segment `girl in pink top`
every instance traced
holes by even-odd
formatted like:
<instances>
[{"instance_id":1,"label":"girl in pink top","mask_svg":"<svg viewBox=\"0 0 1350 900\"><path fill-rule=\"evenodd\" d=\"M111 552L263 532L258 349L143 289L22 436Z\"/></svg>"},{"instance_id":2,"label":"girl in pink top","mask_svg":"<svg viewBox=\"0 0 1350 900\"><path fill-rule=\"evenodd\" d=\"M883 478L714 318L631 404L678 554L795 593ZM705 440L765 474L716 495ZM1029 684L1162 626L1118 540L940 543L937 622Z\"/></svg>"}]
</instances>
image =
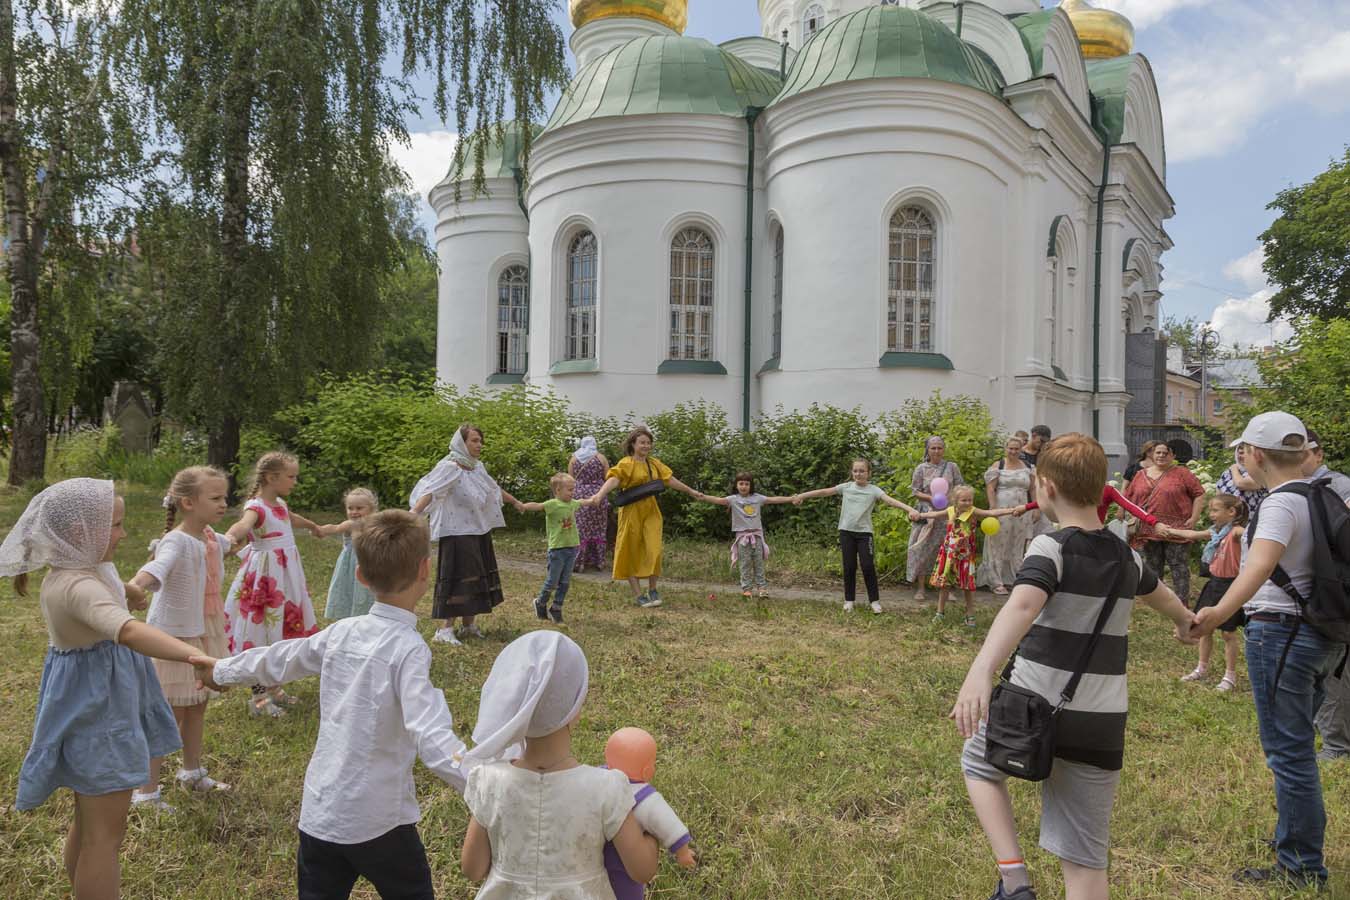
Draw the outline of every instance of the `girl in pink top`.
<instances>
[{"instance_id":1,"label":"girl in pink top","mask_svg":"<svg viewBox=\"0 0 1350 900\"><path fill-rule=\"evenodd\" d=\"M1201 558L1201 574L1208 572L1209 577L1195 605L1195 610L1217 605L1239 573L1241 558L1240 542L1248 520L1248 510L1243 500L1231 494L1217 494L1209 499L1208 513L1214 527L1200 531L1170 529L1174 537L1192 541L1208 541ZM1237 628L1243 624L1243 614L1241 609L1220 626L1225 646L1225 674L1215 689L1222 692L1232 691L1237 686ZM1206 677L1213 648L1213 635L1200 641L1198 666L1180 679L1185 682L1200 681Z\"/></svg>"}]
</instances>

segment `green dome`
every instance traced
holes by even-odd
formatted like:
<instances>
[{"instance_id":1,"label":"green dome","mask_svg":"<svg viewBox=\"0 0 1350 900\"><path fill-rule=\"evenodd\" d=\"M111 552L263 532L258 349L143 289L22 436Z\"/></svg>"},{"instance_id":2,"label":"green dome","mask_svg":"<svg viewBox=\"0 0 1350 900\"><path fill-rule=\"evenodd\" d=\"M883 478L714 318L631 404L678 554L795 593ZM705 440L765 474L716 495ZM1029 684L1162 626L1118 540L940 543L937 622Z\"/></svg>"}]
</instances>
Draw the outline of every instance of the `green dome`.
<instances>
[{"instance_id":1,"label":"green dome","mask_svg":"<svg viewBox=\"0 0 1350 900\"><path fill-rule=\"evenodd\" d=\"M964 42L941 22L917 10L890 6L873 6L837 19L809 41L800 52L775 103L827 85L880 78L925 78L969 86L996 96L1001 96L1001 77L986 55Z\"/></svg>"},{"instance_id":2,"label":"green dome","mask_svg":"<svg viewBox=\"0 0 1350 900\"><path fill-rule=\"evenodd\" d=\"M591 61L577 73L565 91L544 131L549 131L591 119L665 113L705 114L742 117L750 106L766 107L781 85L774 75L755 67L703 39L678 36L652 36L632 40Z\"/></svg>"},{"instance_id":3,"label":"green dome","mask_svg":"<svg viewBox=\"0 0 1350 900\"><path fill-rule=\"evenodd\" d=\"M502 178L513 178L515 168L520 165L523 131L521 122L510 121L503 124L503 140L498 140L492 130L474 132L471 138L466 139L465 156L460 181L465 182L472 181L475 164L473 157L473 145L481 136L484 140L484 163L483 170L485 179ZM533 138L537 138L541 128L536 124L531 126ZM453 174L453 162L452 171L447 174L441 183L451 183Z\"/></svg>"}]
</instances>

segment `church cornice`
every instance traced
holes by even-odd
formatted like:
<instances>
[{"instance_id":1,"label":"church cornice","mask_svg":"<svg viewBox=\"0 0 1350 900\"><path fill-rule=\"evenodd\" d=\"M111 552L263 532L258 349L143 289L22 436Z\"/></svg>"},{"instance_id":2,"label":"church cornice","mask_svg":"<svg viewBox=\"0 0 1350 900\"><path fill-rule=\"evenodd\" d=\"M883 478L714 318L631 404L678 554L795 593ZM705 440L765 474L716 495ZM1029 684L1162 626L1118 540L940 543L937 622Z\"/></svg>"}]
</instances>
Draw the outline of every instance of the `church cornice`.
<instances>
[{"instance_id":1,"label":"church cornice","mask_svg":"<svg viewBox=\"0 0 1350 900\"><path fill-rule=\"evenodd\" d=\"M1060 81L1052 76L1043 76L1005 88L1004 95L1014 111L1030 126L1043 132L1055 147L1090 184L1095 185L1100 171L1101 142L1087 119L1080 112Z\"/></svg>"},{"instance_id":2,"label":"church cornice","mask_svg":"<svg viewBox=\"0 0 1350 900\"><path fill-rule=\"evenodd\" d=\"M1173 199L1139 145L1132 143L1113 146L1111 164L1112 180L1125 185L1142 206L1148 216L1158 222L1171 218L1176 213Z\"/></svg>"}]
</instances>

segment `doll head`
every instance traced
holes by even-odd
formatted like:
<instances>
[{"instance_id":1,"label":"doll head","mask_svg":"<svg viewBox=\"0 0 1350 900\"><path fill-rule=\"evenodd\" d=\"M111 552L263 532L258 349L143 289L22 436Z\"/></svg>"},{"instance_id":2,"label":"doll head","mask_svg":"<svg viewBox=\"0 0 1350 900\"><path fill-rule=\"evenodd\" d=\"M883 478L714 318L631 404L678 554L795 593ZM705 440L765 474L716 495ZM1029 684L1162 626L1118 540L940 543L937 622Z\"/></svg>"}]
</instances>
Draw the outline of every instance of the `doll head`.
<instances>
[{"instance_id":1,"label":"doll head","mask_svg":"<svg viewBox=\"0 0 1350 900\"><path fill-rule=\"evenodd\" d=\"M657 750L657 745L653 737L643 729L632 727L625 727L615 732L608 740L605 747L605 760L609 768L624 772L631 780L644 783L650 782L654 778Z\"/></svg>"}]
</instances>

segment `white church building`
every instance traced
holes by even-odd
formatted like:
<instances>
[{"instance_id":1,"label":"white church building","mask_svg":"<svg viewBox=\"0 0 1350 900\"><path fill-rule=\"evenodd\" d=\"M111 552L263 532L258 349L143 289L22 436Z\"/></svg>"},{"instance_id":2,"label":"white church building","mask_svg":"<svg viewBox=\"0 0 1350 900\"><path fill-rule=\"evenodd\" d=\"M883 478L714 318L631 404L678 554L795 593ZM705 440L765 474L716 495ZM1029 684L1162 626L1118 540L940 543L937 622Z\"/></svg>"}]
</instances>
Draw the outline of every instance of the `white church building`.
<instances>
[{"instance_id":1,"label":"white church building","mask_svg":"<svg viewBox=\"0 0 1350 900\"><path fill-rule=\"evenodd\" d=\"M432 190L440 280L437 362L439 378L463 387L520 383L553 388L580 409L601 414L648 413L696 398L717 402L737 424L763 411L824 403L878 412L936 391L981 397L1003 425L1096 433L1112 456L1125 455L1126 335L1156 330L1163 252L1172 245L1162 225L1171 215L1159 98L1149 62L1132 51L1133 29L1122 16L1073 0L1042 10L1036 0L758 0L763 32L721 44L686 35L687 0L570 0L577 73L535 139L526 177L514 137L489 154L485 195L445 181Z\"/></svg>"}]
</instances>

